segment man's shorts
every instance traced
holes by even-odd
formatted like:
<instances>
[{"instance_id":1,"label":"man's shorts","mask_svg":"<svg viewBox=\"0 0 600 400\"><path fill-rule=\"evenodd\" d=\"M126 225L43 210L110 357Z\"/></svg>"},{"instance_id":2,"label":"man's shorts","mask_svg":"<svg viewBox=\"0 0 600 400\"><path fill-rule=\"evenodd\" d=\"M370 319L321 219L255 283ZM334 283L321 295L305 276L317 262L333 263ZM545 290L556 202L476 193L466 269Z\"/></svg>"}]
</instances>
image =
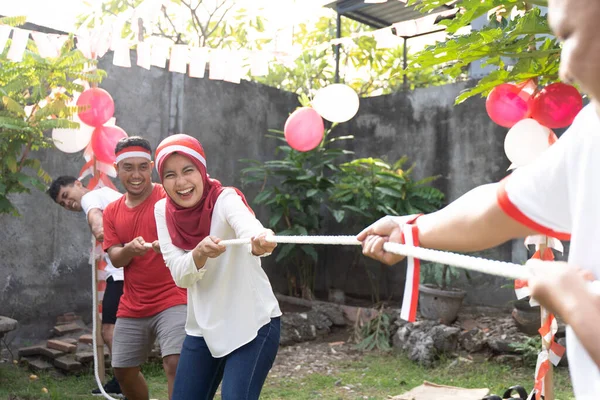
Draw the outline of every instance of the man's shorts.
<instances>
[{"instance_id":1,"label":"man's shorts","mask_svg":"<svg viewBox=\"0 0 600 400\"><path fill-rule=\"evenodd\" d=\"M182 345L186 335L185 328L187 309L187 305L179 305L167 309L153 316L144 318L118 318L115 326L112 353L112 366L116 368L123 368L138 367L146 361L156 340L158 339L162 357L181 353Z\"/></svg>"},{"instance_id":2,"label":"man's shorts","mask_svg":"<svg viewBox=\"0 0 600 400\"><path fill-rule=\"evenodd\" d=\"M115 324L117 319L117 312L120 300L123 293L123 286L124 282L121 280L116 282L111 276L105 281L107 282L106 287L102 301L102 324Z\"/></svg>"}]
</instances>

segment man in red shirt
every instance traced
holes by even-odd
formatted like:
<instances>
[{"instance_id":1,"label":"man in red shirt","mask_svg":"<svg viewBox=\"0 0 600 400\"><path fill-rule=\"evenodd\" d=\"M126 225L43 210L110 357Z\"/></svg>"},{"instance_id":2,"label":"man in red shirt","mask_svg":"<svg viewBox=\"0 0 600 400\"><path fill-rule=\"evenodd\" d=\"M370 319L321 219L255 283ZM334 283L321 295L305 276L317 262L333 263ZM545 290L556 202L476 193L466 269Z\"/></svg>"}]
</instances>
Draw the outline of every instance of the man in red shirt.
<instances>
[{"instance_id":1,"label":"man in red shirt","mask_svg":"<svg viewBox=\"0 0 600 400\"><path fill-rule=\"evenodd\" d=\"M149 400L148 387L139 368L146 360L155 340L159 341L170 397L185 333L187 294L185 290L176 286L160 252L154 215L154 204L166 196L161 184L154 184L151 179L153 164L151 160L151 148L148 141L140 137L127 137L118 142L115 150L117 175L126 190L126 194L106 207L103 217L104 231L103 246L115 267L124 268L125 278L124 289L118 310L113 342L112 365L123 392L129 400ZM154 252L144 245L151 242Z\"/></svg>"}]
</instances>

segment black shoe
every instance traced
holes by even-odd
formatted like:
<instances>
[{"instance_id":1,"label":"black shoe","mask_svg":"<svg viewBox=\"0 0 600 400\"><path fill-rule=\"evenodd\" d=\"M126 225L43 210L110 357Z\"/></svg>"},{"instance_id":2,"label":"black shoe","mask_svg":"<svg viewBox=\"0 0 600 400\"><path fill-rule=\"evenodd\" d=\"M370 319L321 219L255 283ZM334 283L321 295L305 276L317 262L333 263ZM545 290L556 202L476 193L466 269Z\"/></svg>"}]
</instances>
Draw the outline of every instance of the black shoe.
<instances>
[{"instance_id":1,"label":"black shoe","mask_svg":"<svg viewBox=\"0 0 600 400\"><path fill-rule=\"evenodd\" d=\"M120 386L115 377L112 378L112 379L105 384L103 388L106 393L112 396L122 398L124 397L121 390ZM92 395L97 396L103 396L99 388L97 388L91 391Z\"/></svg>"}]
</instances>

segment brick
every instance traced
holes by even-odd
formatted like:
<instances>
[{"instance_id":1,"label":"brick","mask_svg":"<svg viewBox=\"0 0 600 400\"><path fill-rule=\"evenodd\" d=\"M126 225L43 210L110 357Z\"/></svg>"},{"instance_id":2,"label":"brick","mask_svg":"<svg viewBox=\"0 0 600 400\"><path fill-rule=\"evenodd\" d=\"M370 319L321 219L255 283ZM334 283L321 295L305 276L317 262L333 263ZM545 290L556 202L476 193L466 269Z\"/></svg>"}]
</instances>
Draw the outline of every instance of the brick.
<instances>
[{"instance_id":1,"label":"brick","mask_svg":"<svg viewBox=\"0 0 600 400\"><path fill-rule=\"evenodd\" d=\"M78 344L78 340L74 338L61 338L61 341L71 344L76 345Z\"/></svg>"},{"instance_id":2,"label":"brick","mask_svg":"<svg viewBox=\"0 0 600 400\"><path fill-rule=\"evenodd\" d=\"M75 356L76 361L80 362L81 363L88 363L93 362L94 357L93 356L93 352L77 352Z\"/></svg>"},{"instance_id":3,"label":"brick","mask_svg":"<svg viewBox=\"0 0 600 400\"><path fill-rule=\"evenodd\" d=\"M80 362L76 360L74 355L65 355L54 360L54 365L61 369L69 372L73 372L81 370L82 366Z\"/></svg>"},{"instance_id":4,"label":"brick","mask_svg":"<svg viewBox=\"0 0 600 400\"><path fill-rule=\"evenodd\" d=\"M48 340L47 343L47 347L49 348L58 350L67 353L75 353L77 346L73 344L70 344L60 340Z\"/></svg>"},{"instance_id":5,"label":"brick","mask_svg":"<svg viewBox=\"0 0 600 400\"><path fill-rule=\"evenodd\" d=\"M84 334L79 337L79 342L83 343L92 344L93 344L93 338L92 334Z\"/></svg>"},{"instance_id":6,"label":"brick","mask_svg":"<svg viewBox=\"0 0 600 400\"><path fill-rule=\"evenodd\" d=\"M40 354L50 359L54 359L61 356L65 354L64 352L56 349L46 347L41 350Z\"/></svg>"},{"instance_id":7,"label":"brick","mask_svg":"<svg viewBox=\"0 0 600 400\"><path fill-rule=\"evenodd\" d=\"M75 332L81 330L81 328L78 324L74 323L68 323L70 324L58 325L54 327L54 332L58 335L63 335L68 333Z\"/></svg>"},{"instance_id":8,"label":"brick","mask_svg":"<svg viewBox=\"0 0 600 400\"><path fill-rule=\"evenodd\" d=\"M57 318L57 325L61 325L66 324L79 320L81 320L81 317L76 315L63 315L58 317Z\"/></svg>"},{"instance_id":9,"label":"brick","mask_svg":"<svg viewBox=\"0 0 600 400\"><path fill-rule=\"evenodd\" d=\"M47 371L53 369L53 368L52 364L40 359L33 359L35 360L30 360L28 361L29 367L32 371Z\"/></svg>"},{"instance_id":10,"label":"brick","mask_svg":"<svg viewBox=\"0 0 600 400\"><path fill-rule=\"evenodd\" d=\"M34 346L26 347L18 349L18 356L20 357L37 355L41 354L42 351L44 347L43 345L38 345Z\"/></svg>"}]
</instances>

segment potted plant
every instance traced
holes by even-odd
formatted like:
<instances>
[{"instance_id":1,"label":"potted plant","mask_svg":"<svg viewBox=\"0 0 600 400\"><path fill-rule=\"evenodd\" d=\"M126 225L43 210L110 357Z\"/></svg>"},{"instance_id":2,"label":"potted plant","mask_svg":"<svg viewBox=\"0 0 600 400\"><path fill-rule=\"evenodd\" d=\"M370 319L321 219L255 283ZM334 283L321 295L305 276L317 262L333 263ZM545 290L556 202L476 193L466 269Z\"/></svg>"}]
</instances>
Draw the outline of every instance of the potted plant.
<instances>
[{"instance_id":1,"label":"potted plant","mask_svg":"<svg viewBox=\"0 0 600 400\"><path fill-rule=\"evenodd\" d=\"M460 289L452 288L448 285L450 277L459 277L460 271L447 265L435 263L422 264L421 279L421 283L419 289L419 311L424 318L437 321L444 324L448 325L454 322L462 305L466 292ZM467 272L464 272L469 280L470 278Z\"/></svg>"}]
</instances>

